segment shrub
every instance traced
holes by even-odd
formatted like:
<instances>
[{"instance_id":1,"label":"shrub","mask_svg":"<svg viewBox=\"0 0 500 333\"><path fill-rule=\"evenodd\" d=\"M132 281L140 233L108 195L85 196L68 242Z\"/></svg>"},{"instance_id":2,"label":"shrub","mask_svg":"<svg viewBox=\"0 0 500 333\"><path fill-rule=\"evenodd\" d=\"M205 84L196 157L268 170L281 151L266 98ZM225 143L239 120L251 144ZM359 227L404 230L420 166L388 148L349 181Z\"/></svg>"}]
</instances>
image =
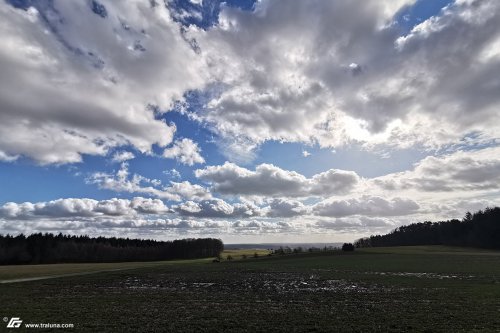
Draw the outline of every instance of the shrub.
<instances>
[{"instance_id":1,"label":"shrub","mask_svg":"<svg viewBox=\"0 0 500 333\"><path fill-rule=\"evenodd\" d=\"M355 248L353 244L351 243L344 243L342 246L342 251L354 251Z\"/></svg>"}]
</instances>

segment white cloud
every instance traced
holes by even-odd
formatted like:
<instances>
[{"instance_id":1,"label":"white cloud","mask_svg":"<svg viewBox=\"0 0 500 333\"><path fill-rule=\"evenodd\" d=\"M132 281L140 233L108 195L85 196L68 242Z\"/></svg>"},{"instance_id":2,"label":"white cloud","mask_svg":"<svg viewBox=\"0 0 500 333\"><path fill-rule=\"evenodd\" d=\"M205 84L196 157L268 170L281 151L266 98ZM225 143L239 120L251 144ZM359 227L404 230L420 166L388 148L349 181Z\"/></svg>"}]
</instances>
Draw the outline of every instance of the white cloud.
<instances>
[{"instance_id":1,"label":"white cloud","mask_svg":"<svg viewBox=\"0 0 500 333\"><path fill-rule=\"evenodd\" d=\"M167 170L163 171L163 175L164 174L167 176L171 177L175 179L181 179L182 177L179 171L174 168L170 170Z\"/></svg>"},{"instance_id":2,"label":"white cloud","mask_svg":"<svg viewBox=\"0 0 500 333\"><path fill-rule=\"evenodd\" d=\"M327 199L313 206L312 210L314 214L322 216L342 217L354 215L375 216L379 217L390 216L399 216L412 214L416 213L420 206L414 201L410 199L399 198L395 198L388 200L382 197L370 196L361 196L363 197L344 200L337 200Z\"/></svg>"},{"instance_id":3,"label":"white cloud","mask_svg":"<svg viewBox=\"0 0 500 333\"><path fill-rule=\"evenodd\" d=\"M173 207L173 209L178 211L182 215L196 216L205 217L230 217L233 213L234 209L231 205L224 201L220 199L212 199L214 200L204 201L197 203L190 201L184 203L176 207Z\"/></svg>"},{"instance_id":4,"label":"white cloud","mask_svg":"<svg viewBox=\"0 0 500 333\"><path fill-rule=\"evenodd\" d=\"M273 221L253 220L249 221L237 221L230 226L240 235L245 235L245 234L261 236L267 234L285 234L285 236L287 232L296 232L301 229L301 228L290 223L282 221L272 222Z\"/></svg>"},{"instance_id":5,"label":"white cloud","mask_svg":"<svg viewBox=\"0 0 500 333\"><path fill-rule=\"evenodd\" d=\"M331 230L337 232L346 232L350 233L354 232L358 232L362 230L365 234L365 237L368 233L379 232L386 232L396 226L393 221L386 218L378 218L366 217L362 216L360 217L349 217L348 219L342 218L335 218L333 221L330 217L328 220L321 219L315 223L315 228L319 230Z\"/></svg>"},{"instance_id":6,"label":"white cloud","mask_svg":"<svg viewBox=\"0 0 500 333\"><path fill-rule=\"evenodd\" d=\"M309 211L308 207L307 207L301 202L296 200L292 200L281 198L277 199L273 199L270 203L266 210L267 216L272 217L291 217L295 216L306 215Z\"/></svg>"},{"instance_id":7,"label":"white cloud","mask_svg":"<svg viewBox=\"0 0 500 333\"><path fill-rule=\"evenodd\" d=\"M471 132L477 132L488 138L497 138L500 126L496 120L499 82L498 47L500 5L493 0L457 1L440 15L422 22L406 36L401 36L397 24L391 24L394 14L414 1L363 1L362 5L354 1L260 1L252 13L223 5L219 25L206 31L192 26L182 29L172 19L168 6L152 6L147 1L105 2L107 17L100 17L91 11L88 1L56 1L42 8L44 20L34 7L27 11L15 9L6 2L0 3L2 45L0 53L0 65L3 70L0 91L1 109L0 128L5 135L0 136L0 158L6 161L23 154L43 164L79 162L82 154L104 155L113 147L129 144L142 152L150 152L153 144L165 147L171 144L175 128L160 120L148 105L157 105L165 111L188 90L217 86L218 91L194 117L221 135L221 144L229 158L241 161L251 159L257 146L268 140L311 143L330 148L356 143L371 147L381 144L403 147L418 146L437 147L456 142ZM164 154L187 164L204 163L198 147L186 138L166 149ZM194 39L198 48L190 46Z\"/></svg>"},{"instance_id":8,"label":"white cloud","mask_svg":"<svg viewBox=\"0 0 500 333\"><path fill-rule=\"evenodd\" d=\"M353 171L334 169L330 169L315 175L309 180L310 186L309 191L310 195L316 195L322 197L334 194L338 195L347 193L355 187L360 181L360 177Z\"/></svg>"},{"instance_id":9,"label":"white cloud","mask_svg":"<svg viewBox=\"0 0 500 333\"><path fill-rule=\"evenodd\" d=\"M175 99L181 99L185 90L204 87L206 77L203 61L179 33L179 26L170 17L169 11L163 6L151 7L148 1L104 2L108 16L103 18L93 13L89 1L54 1L45 6L40 6L41 15L34 7L27 11L16 9L4 1L0 3L0 66L2 73L0 80L0 133L0 150L7 156L25 155L42 164L80 162L82 154L105 155L111 147L129 144L142 152L150 152L153 143L165 148L171 141L176 128L158 119L148 105L153 104L167 110Z\"/></svg>"},{"instance_id":10,"label":"white cloud","mask_svg":"<svg viewBox=\"0 0 500 333\"><path fill-rule=\"evenodd\" d=\"M233 148L224 150L229 159L234 159L234 151L250 151L267 140L310 143L317 143L321 147L337 147L352 143L372 148L382 144L401 148L410 147L434 148L457 142L470 133L477 132L488 138L498 138L500 126L496 118L500 98L498 94L500 69L495 44L500 33L500 3L491 0L459 2L450 6L439 16L426 20L406 36L401 37L399 25L390 23L393 13L415 1L363 1L362 5L355 1L314 1L308 2L260 1L253 13L225 7L220 16L220 25L205 32L192 27L188 34L197 40L203 55L212 65L212 76L226 87L206 104L206 110L195 115L202 121L211 125Z\"/></svg>"},{"instance_id":11,"label":"white cloud","mask_svg":"<svg viewBox=\"0 0 500 333\"><path fill-rule=\"evenodd\" d=\"M0 161L11 162L26 156L41 164L80 162L83 154L107 156L111 150L113 162L125 162L135 156L119 146L150 154L155 144L165 156L188 166L206 162L197 143L187 138L173 142L176 127L161 120L160 110L167 110L188 91L196 89L208 96L204 106L187 115L215 132L222 151L233 161L247 161L255 158L259 145L269 140L306 143L305 147L335 148L352 144L386 152L387 161L394 147L448 148L448 154L425 157L410 170L371 179L360 178L355 172L332 169L309 177L271 164L259 164L252 170L230 163L197 169L195 175L225 199L216 198L203 186L186 181L162 182L129 172L126 162L114 173L93 173L87 180L103 189L153 197L146 198L98 200L69 198L37 203L7 203L0 207L0 231L7 228L80 231L119 228L147 233L158 229L200 233L221 232L249 234L340 231L361 232L419 220L459 217L466 211L500 204L497 198L500 187L500 147L482 148L484 144L498 144L500 94L500 2L492 0L457 0L439 15L424 21L403 37L393 15L414 0L382 1L312 1L259 0L253 13L223 6L219 25L204 31L193 26L181 28L172 18L167 6L151 6L147 1L133 0L122 2L103 1L108 15L104 18L92 13L86 0L49 2L42 15L34 7L24 12L0 1ZM160 199L178 202L169 210ZM179 171L172 169L167 175L180 180ZM171 213L173 219L150 216ZM303 149L304 158L311 154Z\"/></svg>"},{"instance_id":12,"label":"white cloud","mask_svg":"<svg viewBox=\"0 0 500 333\"><path fill-rule=\"evenodd\" d=\"M199 200L212 198L210 192L201 186L196 184L192 184L188 181L178 182L171 181L169 186L158 188L161 183L157 180L147 178L138 174L130 175L127 163L122 163L121 168L114 174L105 173L99 172L95 173L88 177L87 182L91 184L97 184L99 188L111 190L117 192L137 193L146 194L162 199L175 201L179 201L183 198L190 200Z\"/></svg>"},{"instance_id":13,"label":"white cloud","mask_svg":"<svg viewBox=\"0 0 500 333\"><path fill-rule=\"evenodd\" d=\"M390 191L403 191L401 190L424 192L468 192L475 196L481 191L500 190L500 147L491 147L474 151L459 151L446 155L436 157L429 156L416 163L413 170L388 175L376 178L371 181L377 186Z\"/></svg>"},{"instance_id":14,"label":"white cloud","mask_svg":"<svg viewBox=\"0 0 500 333\"><path fill-rule=\"evenodd\" d=\"M209 190L197 184L192 184L187 181L181 182L170 182L171 186L165 189L177 194L185 198L196 201L210 199L212 196Z\"/></svg>"},{"instance_id":15,"label":"white cloud","mask_svg":"<svg viewBox=\"0 0 500 333\"><path fill-rule=\"evenodd\" d=\"M322 173L315 175L311 178L307 178L297 172L284 170L271 164L264 164L258 165L254 171L249 170L238 166L232 163L227 162L223 165L217 166L209 166L203 169L199 169L195 171L196 177L211 183L213 191L223 194L242 195L272 196L279 197L297 197L320 196L338 194L342 194L350 191L356 184L360 180L356 172L332 169Z\"/></svg>"},{"instance_id":16,"label":"white cloud","mask_svg":"<svg viewBox=\"0 0 500 333\"><path fill-rule=\"evenodd\" d=\"M197 163L204 163L205 161L201 154L201 150L197 144L190 139L185 138L175 142L172 147L166 148L163 153L163 157L168 158L173 158L184 164L191 166Z\"/></svg>"},{"instance_id":17,"label":"white cloud","mask_svg":"<svg viewBox=\"0 0 500 333\"><path fill-rule=\"evenodd\" d=\"M119 151L114 154L112 158L112 162L123 162L135 158L135 156L133 153L126 151Z\"/></svg>"},{"instance_id":18,"label":"white cloud","mask_svg":"<svg viewBox=\"0 0 500 333\"><path fill-rule=\"evenodd\" d=\"M244 217L261 216L262 214L260 208L254 205L247 203L237 203L232 205L221 199L204 200L199 202L188 201L176 206L173 206L172 209L182 215L187 216L191 216L207 218L227 218Z\"/></svg>"},{"instance_id":19,"label":"white cloud","mask_svg":"<svg viewBox=\"0 0 500 333\"><path fill-rule=\"evenodd\" d=\"M130 203L130 207L139 213L146 214L158 214L167 212L168 209L162 201L158 199L145 198L139 197L134 197Z\"/></svg>"},{"instance_id":20,"label":"white cloud","mask_svg":"<svg viewBox=\"0 0 500 333\"><path fill-rule=\"evenodd\" d=\"M131 200L113 198L113 199L97 201L97 200L85 198L71 198L59 199L51 201L34 203L27 202L18 204L13 202L9 202L0 207L0 219L5 219L22 220L40 218L59 218L82 217L113 216L134 216L138 214L160 214L168 212L168 209L161 200L155 199L149 199L140 197L136 197Z\"/></svg>"},{"instance_id":21,"label":"white cloud","mask_svg":"<svg viewBox=\"0 0 500 333\"><path fill-rule=\"evenodd\" d=\"M16 160L20 157L18 155L12 156L14 155L9 155L2 151L0 151L0 161L9 162L11 162Z\"/></svg>"}]
</instances>

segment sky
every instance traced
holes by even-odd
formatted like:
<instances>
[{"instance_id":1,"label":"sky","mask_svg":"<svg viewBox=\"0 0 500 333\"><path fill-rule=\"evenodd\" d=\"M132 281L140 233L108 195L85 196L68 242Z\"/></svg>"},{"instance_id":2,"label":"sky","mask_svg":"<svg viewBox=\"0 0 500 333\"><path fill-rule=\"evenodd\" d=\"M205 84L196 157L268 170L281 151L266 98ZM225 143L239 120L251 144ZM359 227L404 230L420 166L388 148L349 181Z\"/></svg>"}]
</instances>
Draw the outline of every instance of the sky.
<instances>
[{"instance_id":1,"label":"sky","mask_svg":"<svg viewBox=\"0 0 500 333\"><path fill-rule=\"evenodd\" d=\"M127 0L0 0L0 234L44 232L161 239L196 237L217 237L228 243L297 242L341 242L386 232L408 223L462 218L466 212L500 205L500 2L493 0L310 0L298 1L276 0Z\"/></svg>"}]
</instances>

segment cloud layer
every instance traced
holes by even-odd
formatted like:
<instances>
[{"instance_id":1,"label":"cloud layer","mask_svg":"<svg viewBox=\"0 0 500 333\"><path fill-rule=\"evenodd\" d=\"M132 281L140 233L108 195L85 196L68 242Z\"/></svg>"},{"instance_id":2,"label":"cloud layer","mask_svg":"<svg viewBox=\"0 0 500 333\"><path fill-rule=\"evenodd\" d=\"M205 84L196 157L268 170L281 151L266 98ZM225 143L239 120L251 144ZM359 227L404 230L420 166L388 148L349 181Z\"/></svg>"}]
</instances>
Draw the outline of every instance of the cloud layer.
<instances>
[{"instance_id":1,"label":"cloud layer","mask_svg":"<svg viewBox=\"0 0 500 333\"><path fill-rule=\"evenodd\" d=\"M230 146L236 150L247 150L267 140L316 143L323 147L336 147L356 142L370 148L381 144L399 147L438 147L457 142L470 133L481 133L482 138L498 138L497 108L499 101L500 49L499 34L500 3L486 0L458 1L446 7L439 15L424 21L407 34L391 17L409 1L391 2L391 7L380 1L323 1L296 2L264 0L259 2L254 12L250 13L227 7L221 13L220 24L209 31L190 29L204 54L214 65L214 76L226 84L224 90L207 103L205 111L197 116L212 125L217 132L237 144Z\"/></svg>"},{"instance_id":2,"label":"cloud layer","mask_svg":"<svg viewBox=\"0 0 500 333\"><path fill-rule=\"evenodd\" d=\"M101 172L94 173L86 179L88 184L95 184L100 188L119 192L146 194L157 198L174 201L179 201L183 198L187 198L191 200L198 200L211 198L211 195L207 189L197 184L192 184L187 181L177 182L171 181L169 185L164 185L157 179L150 179L138 174L130 174L127 163L122 163L120 169L113 174Z\"/></svg>"},{"instance_id":3,"label":"cloud layer","mask_svg":"<svg viewBox=\"0 0 500 333\"><path fill-rule=\"evenodd\" d=\"M315 175L311 178L307 178L297 172L284 170L271 164L264 164L258 165L254 171L249 170L238 166L227 161L224 165L216 166L209 166L203 169L199 169L195 171L195 175L199 178L211 183L213 191L223 194L268 196L281 197L293 197L326 196L336 194L343 194L353 188L359 180L358 176L356 172L332 169L322 173Z\"/></svg>"},{"instance_id":4,"label":"cloud layer","mask_svg":"<svg viewBox=\"0 0 500 333\"><path fill-rule=\"evenodd\" d=\"M151 105L167 109L189 89L202 87L205 81L204 70L196 53L179 33L179 27L170 17L168 10L163 6L151 7L148 1L131 0L124 3L105 1L106 17L95 15L89 1L55 1L43 6L41 2L25 11L11 7L5 0L0 3L0 33L1 37L0 66L2 73L0 83L0 133L0 156L7 160L19 155L27 156L42 164L80 162L82 154L105 155L110 147L130 144L142 152L149 152L154 144L164 147L172 141L175 128L156 117Z\"/></svg>"},{"instance_id":5,"label":"cloud layer","mask_svg":"<svg viewBox=\"0 0 500 333\"><path fill-rule=\"evenodd\" d=\"M438 157L430 156L425 158L416 164L413 170L392 174L374 179L373 183L387 190L411 190L425 192L449 192L470 191L495 190L500 189L500 147L492 147L474 151L458 151L452 154L445 155Z\"/></svg>"},{"instance_id":6,"label":"cloud layer","mask_svg":"<svg viewBox=\"0 0 500 333\"><path fill-rule=\"evenodd\" d=\"M491 0L457 1L406 33L393 19L397 12L415 1L328 1L292 2L281 0L258 2L253 12L222 6L218 24L206 30L193 26L183 27L171 18L171 7L138 0L119 3L102 1L106 15L94 12L88 1L35 2L27 10L15 9L6 2L0 3L2 45L0 57L3 78L0 82L1 132L11 134L0 136L0 159L6 162L25 155L43 164L79 162L82 154L105 155L112 146L131 145L143 153L151 151L153 145L164 147L171 144L176 128L158 117L159 110L168 110L189 91L198 89L208 95L202 109L191 115L219 135L229 157L250 156L253 148L268 140L315 143L323 147L336 147L355 142L370 147L382 144L400 147L422 146L435 147L455 143L471 133L480 133L481 139L495 139L500 129L496 120L499 98L500 55L499 28L500 4ZM195 143L184 138L165 150L165 157L178 157L181 162L190 165L204 162Z\"/></svg>"},{"instance_id":7,"label":"cloud layer","mask_svg":"<svg viewBox=\"0 0 500 333\"><path fill-rule=\"evenodd\" d=\"M139 214L159 214L166 213L168 209L161 200L140 197L136 197L131 200L114 198L109 200L103 200L99 201L85 198L81 199L75 198L58 199L53 201L34 203L27 202L19 204L12 202L7 203L0 207L0 218L19 220L32 219L41 217L54 218L85 217L110 216L131 216Z\"/></svg>"},{"instance_id":8,"label":"cloud layer","mask_svg":"<svg viewBox=\"0 0 500 333\"><path fill-rule=\"evenodd\" d=\"M200 27L188 24L190 15L204 15L200 12L176 11L173 3L141 0L103 1L95 8L89 0L67 1L31 1L26 9L13 8L7 0L0 3L0 163L8 165L24 158L43 166L80 162L85 155L106 156L106 171L87 170L86 184L111 192L109 199L43 197L45 201L3 204L0 208L0 230L67 230L80 231L121 228L154 236L156 230L174 230L178 234L202 233L315 235L346 232L355 233L389 229L403 223L426 219L461 217L464 211L500 204L500 123L498 119L500 93L500 2L493 0L457 0L409 30L394 20L416 0L381 1L377 0L312 0L308 1L260 0L250 12L223 4L218 20ZM386 151L406 149L427 155L407 170L367 179L352 170L328 169L308 177L279 162L252 164L260 146L268 141L300 143L298 157L303 165L319 160L322 147L329 150ZM145 154L151 160L160 156L168 183L132 170ZM207 155L213 151L204 140L210 136L226 159ZM167 122L168 112L181 112L187 123ZM196 129L209 132L205 139Z\"/></svg>"}]
</instances>

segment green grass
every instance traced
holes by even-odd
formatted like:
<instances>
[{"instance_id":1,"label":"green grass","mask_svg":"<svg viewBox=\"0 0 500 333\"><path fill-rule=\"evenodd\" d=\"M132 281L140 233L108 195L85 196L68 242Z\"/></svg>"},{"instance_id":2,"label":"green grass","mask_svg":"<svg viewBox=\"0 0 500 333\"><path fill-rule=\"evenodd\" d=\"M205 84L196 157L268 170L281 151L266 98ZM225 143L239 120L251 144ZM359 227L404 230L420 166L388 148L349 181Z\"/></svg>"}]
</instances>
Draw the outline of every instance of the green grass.
<instances>
[{"instance_id":1,"label":"green grass","mask_svg":"<svg viewBox=\"0 0 500 333\"><path fill-rule=\"evenodd\" d=\"M126 270L104 272L96 274L0 285L0 316L8 317L19 316L26 322L74 323L77 331L117 331L258 332L268 331L283 332L341 332L500 332L500 252L441 247L401 247L357 250L353 253L320 253L253 258L215 263L210 260L174 262L148 263ZM234 257L244 253L230 252Z\"/></svg>"},{"instance_id":2,"label":"green grass","mask_svg":"<svg viewBox=\"0 0 500 333\"><path fill-rule=\"evenodd\" d=\"M39 278L55 276L73 275L85 273L86 274L108 271L123 270L147 267L151 267L178 264L192 264L198 262L211 262L214 258L204 258L206 259L188 260L156 261L157 262L131 262L109 263L79 263L57 264L27 265L12 265L0 266L0 282L17 279L22 279ZM256 252L260 256L265 256L269 254L269 251L264 249L235 249L233 250L225 250L221 255L222 259L226 259L228 255L232 256L234 260L242 260L244 255L251 259Z\"/></svg>"},{"instance_id":3,"label":"green grass","mask_svg":"<svg viewBox=\"0 0 500 333\"><path fill-rule=\"evenodd\" d=\"M255 254L256 252L259 257L266 256L270 253L270 251L266 249L233 249L229 250L224 250L221 256L222 256L223 259L226 259L228 255L232 256L234 260L238 260L243 259L243 256L246 256L248 258L252 258Z\"/></svg>"},{"instance_id":4,"label":"green grass","mask_svg":"<svg viewBox=\"0 0 500 333\"><path fill-rule=\"evenodd\" d=\"M147 262L131 262L109 263L79 263L57 264L27 265L14 265L0 266L0 283L6 281L18 279L43 278L46 277L72 275L98 273L108 271L124 270L148 267L163 266L177 264L192 264L196 262L207 262L212 259L200 259L196 260L159 261Z\"/></svg>"},{"instance_id":5,"label":"green grass","mask_svg":"<svg viewBox=\"0 0 500 333\"><path fill-rule=\"evenodd\" d=\"M424 254L429 253L445 255L451 254L470 255L494 255L500 256L500 250L492 250L475 248L465 247L456 247L440 245L434 245L432 246L412 246L390 247L382 247L368 248L358 249L357 252L372 253L414 254Z\"/></svg>"}]
</instances>

